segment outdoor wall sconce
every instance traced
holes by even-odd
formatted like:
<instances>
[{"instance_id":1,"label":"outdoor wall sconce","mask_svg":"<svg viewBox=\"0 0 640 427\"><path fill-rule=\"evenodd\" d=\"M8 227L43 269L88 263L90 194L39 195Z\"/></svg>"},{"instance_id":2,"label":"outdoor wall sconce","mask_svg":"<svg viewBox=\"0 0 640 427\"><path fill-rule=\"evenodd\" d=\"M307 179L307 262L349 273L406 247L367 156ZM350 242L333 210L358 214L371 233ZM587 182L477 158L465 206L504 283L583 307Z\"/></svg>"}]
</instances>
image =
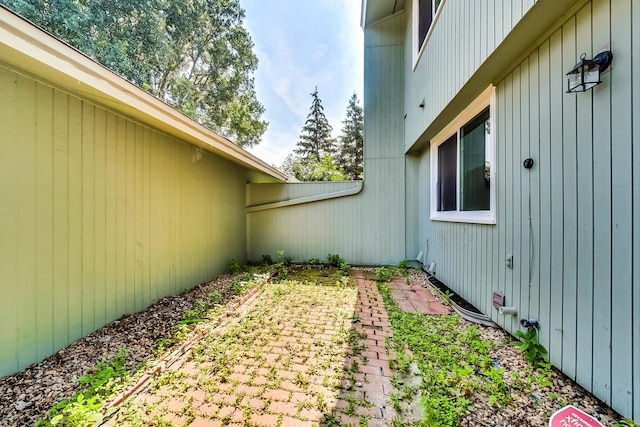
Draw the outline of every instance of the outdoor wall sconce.
<instances>
[{"instance_id":1,"label":"outdoor wall sconce","mask_svg":"<svg viewBox=\"0 0 640 427\"><path fill-rule=\"evenodd\" d=\"M593 59L586 59L586 53L582 54L578 63L566 74L567 78L568 88L567 93L584 92L592 88L601 83L600 74L605 71L611 64L613 57L612 51L604 51L595 56Z\"/></svg>"}]
</instances>

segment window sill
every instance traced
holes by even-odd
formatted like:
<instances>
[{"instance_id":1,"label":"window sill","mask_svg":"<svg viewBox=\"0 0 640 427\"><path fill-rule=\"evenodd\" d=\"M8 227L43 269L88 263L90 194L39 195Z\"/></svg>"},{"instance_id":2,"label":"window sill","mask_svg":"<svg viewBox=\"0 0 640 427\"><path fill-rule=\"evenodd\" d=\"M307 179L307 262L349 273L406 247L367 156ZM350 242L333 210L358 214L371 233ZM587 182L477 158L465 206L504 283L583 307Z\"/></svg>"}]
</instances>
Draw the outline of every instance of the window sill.
<instances>
[{"instance_id":1,"label":"window sill","mask_svg":"<svg viewBox=\"0 0 640 427\"><path fill-rule=\"evenodd\" d=\"M467 212L452 211L448 212L436 212L431 214L430 219L432 221L452 222L467 223L496 225L495 213L491 211L473 211Z\"/></svg>"}]
</instances>

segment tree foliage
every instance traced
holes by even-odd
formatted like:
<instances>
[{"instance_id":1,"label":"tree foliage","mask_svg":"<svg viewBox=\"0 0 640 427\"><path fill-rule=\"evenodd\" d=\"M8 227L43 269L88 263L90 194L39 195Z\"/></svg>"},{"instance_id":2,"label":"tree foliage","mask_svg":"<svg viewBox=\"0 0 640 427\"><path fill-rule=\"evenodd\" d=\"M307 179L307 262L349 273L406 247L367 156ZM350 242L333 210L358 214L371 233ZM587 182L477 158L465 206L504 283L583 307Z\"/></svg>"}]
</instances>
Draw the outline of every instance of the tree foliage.
<instances>
[{"instance_id":1,"label":"tree foliage","mask_svg":"<svg viewBox=\"0 0 640 427\"><path fill-rule=\"evenodd\" d=\"M350 99L348 104L345 118L339 139L339 149L336 158L336 162L344 171L347 176L352 180L363 180L363 155L364 125L363 108L359 105L358 96L354 93Z\"/></svg>"},{"instance_id":2,"label":"tree foliage","mask_svg":"<svg viewBox=\"0 0 640 427\"><path fill-rule=\"evenodd\" d=\"M135 84L208 127L234 140L241 146L251 146L258 143L268 124L261 117L265 109L257 100L252 76L257 67L257 58L253 52L253 43L249 34L243 26L244 12L237 0L0 0L5 5Z\"/></svg>"},{"instance_id":3,"label":"tree foliage","mask_svg":"<svg viewBox=\"0 0 640 427\"><path fill-rule=\"evenodd\" d=\"M317 86L312 94L312 104L305 124L302 129L299 141L297 143L297 148L293 151L304 159L310 160L312 158L319 162L326 155L333 155L335 152L334 141L331 136L332 128L327 119L324 113L324 108L318 94Z\"/></svg>"},{"instance_id":4,"label":"tree foliage","mask_svg":"<svg viewBox=\"0 0 640 427\"><path fill-rule=\"evenodd\" d=\"M290 154L285 160L281 169L286 173L301 181L341 181L348 180L348 176L335 164L333 156L325 155L318 161L313 157L307 158L299 158Z\"/></svg>"},{"instance_id":5,"label":"tree foliage","mask_svg":"<svg viewBox=\"0 0 640 427\"><path fill-rule=\"evenodd\" d=\"M324 113L321 101L316 88L312 95L312 105L296 148L292 154L288 155L281 167L284 172L302 181L324 181L357 180L363 179L363 137L364 129L363 110L355 93L350 98L341 134L338 139L339 145L331 137L331 127Z\"/></svg>"}]
</instances>

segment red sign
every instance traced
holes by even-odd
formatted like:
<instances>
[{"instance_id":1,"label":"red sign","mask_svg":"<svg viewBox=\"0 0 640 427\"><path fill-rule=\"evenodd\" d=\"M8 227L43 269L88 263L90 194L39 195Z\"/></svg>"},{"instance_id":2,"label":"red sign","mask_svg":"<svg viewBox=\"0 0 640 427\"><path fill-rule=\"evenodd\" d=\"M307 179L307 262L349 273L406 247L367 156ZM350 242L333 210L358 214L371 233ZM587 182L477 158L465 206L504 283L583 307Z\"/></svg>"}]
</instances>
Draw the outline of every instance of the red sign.
<instances>
[{"instance_id":1,"label":"red sign","mask_svg":"<svg viewBox=\"0 0 640 427\"><path fill-rule=\"evenodd\" d=\"M571 405L568 405L553 414L549 421L549 427L605 427L599 421L575 407Z\"/></svg>"}]
</instances>

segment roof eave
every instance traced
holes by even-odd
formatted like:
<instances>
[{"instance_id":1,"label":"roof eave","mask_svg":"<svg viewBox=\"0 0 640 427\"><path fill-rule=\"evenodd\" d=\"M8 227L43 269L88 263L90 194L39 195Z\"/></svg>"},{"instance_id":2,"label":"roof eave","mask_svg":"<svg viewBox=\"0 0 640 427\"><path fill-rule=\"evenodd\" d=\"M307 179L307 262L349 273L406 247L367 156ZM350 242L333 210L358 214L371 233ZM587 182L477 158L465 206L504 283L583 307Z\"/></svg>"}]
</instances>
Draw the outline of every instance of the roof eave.
<instances>
[{"instance_id":1,"label":"roof eave","mask_svg":"<svg viewBox=\"0 0 640 427\"><path fill-rule=\"evenodd\" d=\"M259 172L279 181L287 181L286 175L222 136L210 130L114 73L72 47L62 42L4 7L0 5L0 42L1 60L6 62L36 76L46 76L46 81L115 110L120 113L141 121L168 134L227 159L248 169Z\"/></svg>"}]
</instances>

